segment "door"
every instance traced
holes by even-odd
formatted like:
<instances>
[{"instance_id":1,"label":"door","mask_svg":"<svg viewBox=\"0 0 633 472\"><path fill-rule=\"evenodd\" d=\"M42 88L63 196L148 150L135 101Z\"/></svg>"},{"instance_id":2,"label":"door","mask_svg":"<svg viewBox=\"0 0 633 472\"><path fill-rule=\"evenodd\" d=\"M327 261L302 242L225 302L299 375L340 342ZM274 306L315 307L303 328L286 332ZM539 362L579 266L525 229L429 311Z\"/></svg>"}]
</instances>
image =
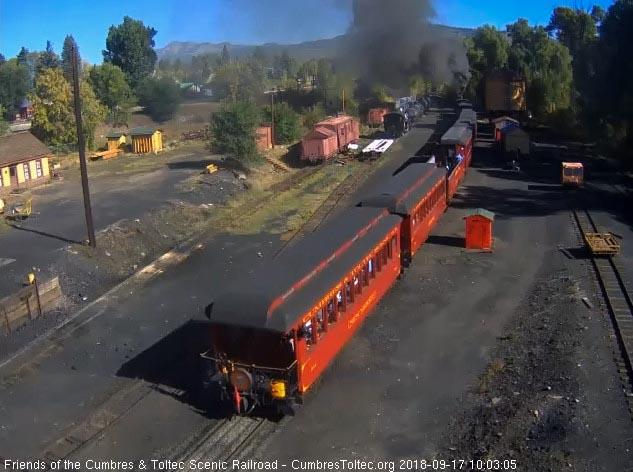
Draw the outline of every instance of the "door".
<instances>
[{"instance_id":1,"label":"door","mask_svg":"<svg viewBox=\"0 0 633 472\"><path fill-rule=\"evenodd\" d=\"M18 182L17 177L16 166L14 165L15 166L10 166L10 186L16 188L14 187L18 187Z\"/></svg>"}]
</instances>

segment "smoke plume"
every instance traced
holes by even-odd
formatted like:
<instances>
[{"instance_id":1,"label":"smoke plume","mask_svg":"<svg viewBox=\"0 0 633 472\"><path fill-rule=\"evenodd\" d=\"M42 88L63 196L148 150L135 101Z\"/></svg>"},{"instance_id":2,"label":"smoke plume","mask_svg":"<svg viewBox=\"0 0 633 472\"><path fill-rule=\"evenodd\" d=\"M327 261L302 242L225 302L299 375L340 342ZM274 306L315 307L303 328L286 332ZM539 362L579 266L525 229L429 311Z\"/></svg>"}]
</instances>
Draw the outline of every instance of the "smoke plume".
<instances>
[{"instance_id":1,"label":"smoke plume","mask_svg":"<svg viewBox=\"0 0 633 472\"><path fill-rule=\"evenodd\" d=\"M430 0L352 0L353 21L348 36L348 49L345 56L349 63L361 76L366 83L384 85L399 93L407 94L412 77L417 75L434 82L452 82L456 73L466 75L468 70L467 61L462 39L444 32L429 22L435 13Z\"/></svg>"}]
</instances>

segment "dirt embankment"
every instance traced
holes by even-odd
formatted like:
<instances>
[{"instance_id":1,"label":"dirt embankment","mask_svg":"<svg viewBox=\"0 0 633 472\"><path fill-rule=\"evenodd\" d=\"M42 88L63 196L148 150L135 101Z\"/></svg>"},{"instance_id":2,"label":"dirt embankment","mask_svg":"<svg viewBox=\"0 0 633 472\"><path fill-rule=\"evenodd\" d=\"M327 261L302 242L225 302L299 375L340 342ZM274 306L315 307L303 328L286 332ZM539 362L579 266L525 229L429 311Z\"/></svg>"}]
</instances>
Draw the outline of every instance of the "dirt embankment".
<instances>
[{"instance_id":1,"label":"dirt embankment","mask_svg":"<svg viewBox=\"0 0 633 472\"><path fill-rule=\"evenodd\" d=\"M486 371L481 376L477 384L464 400L466 407L453 421L442 454L446 457L461 459L516 461L517 470L531 471L594 470L619 470L617 464L627 463L629 451L620 432L610 427L614 425L625 431L633 426L627 414L622 393L613 383L615 368L610 356L606 322L582 304L579 286L567 272L563 271L539 282L525 303L523 312L518 315L499 344ZM599 421L604 412L600 403L606 399L618 407L610 426ZM601 463L600 450L607 452L608 462Z\"/></svg>"}]
</instances>

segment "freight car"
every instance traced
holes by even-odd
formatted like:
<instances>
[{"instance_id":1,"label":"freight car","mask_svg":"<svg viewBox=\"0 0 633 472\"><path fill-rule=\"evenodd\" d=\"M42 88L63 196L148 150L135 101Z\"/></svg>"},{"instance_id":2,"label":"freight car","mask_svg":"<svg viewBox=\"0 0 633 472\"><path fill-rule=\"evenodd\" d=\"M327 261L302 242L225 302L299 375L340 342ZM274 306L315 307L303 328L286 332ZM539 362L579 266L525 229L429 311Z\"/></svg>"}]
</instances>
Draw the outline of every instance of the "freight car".
<instances>
[{"instance_id":1,"label":"freight car","mask_svg":"<svg viewBox=\"0 0 633 472\"><path fill-rule=\"evenodd\" d=\"M272 407L285 414L293 414L305 395L404 270L426 239L454 194L471 160L472 140L468 127L458 123L442 137L443 162L438 166L430 164L410 164L365 198L355 207L344 210L317 231L310 234L250 275L244 275L207 307L212 348L201 356L210 364L212 374L207 384L215 387L221 401L230 404L236 414L249 414L259 406ZM451 165L450 153L463 152L464 158Z\"/></svg>"},{"instance_id":2,"label":"freight car","mask_svg":"<svg viewBox=\"0 0 633 472\"><path fill-rule=\"evenodd\" d=\"M328 160L338 153L344 151L348 145L358 140L360 135L360 129L359 122L354 118L350 116L340 116L327 119L315 124L313 130L302 138L302 147L301 160L308 161L312 163Z\"/></svg>"},{"instance_id":3,"label":"freight car","mask_svg":"<svg viewBox=\"0 0 633 472\"><path fill-rule=\"evenodd\" d=\"M370 127L378 127L382 125L384 116L391 111L387 108L371 108L368 113L367 122Z\"/></svg>"},{"instance_id":4,"label":"freight car","mask_svg":"<svg viewBox=\"0 0 633 472\"><path fill-rule=\"evenodd\" d=\"M410 121L409 117L406 113L396 112L392 112L385 115L383 119L384 121L384 127L386 134L390 137L394 138L398 138L402 136L408 132L410 128Z\"/></svg>"}]
</instances>

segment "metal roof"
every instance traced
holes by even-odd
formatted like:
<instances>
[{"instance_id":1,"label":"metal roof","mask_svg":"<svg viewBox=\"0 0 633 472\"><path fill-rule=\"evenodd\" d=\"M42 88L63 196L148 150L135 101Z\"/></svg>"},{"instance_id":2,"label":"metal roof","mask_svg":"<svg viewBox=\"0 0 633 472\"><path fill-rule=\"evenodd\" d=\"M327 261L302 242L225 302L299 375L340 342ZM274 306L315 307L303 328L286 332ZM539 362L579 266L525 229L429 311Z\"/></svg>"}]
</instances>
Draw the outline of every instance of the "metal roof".
<instances>
[{"instance_id":1,"label":"metal roof","mask_svg":"<svg viewBox=\"0 0 633 472\"><path fill-rule=\"evenodd\" d=\"M132 136L142 136L151 135L155 133L157 131L163 131L159 128L150 126L144 126L142 127L138 127L133 129L129 131L129 135Z\"/></svg>"},{"instance_id":2,"label":"metal roof","mask_svg":"<svg viewBox=\"0 0 633 472\"><path fill-rule=\"evenodd\" d=\"M125 136L125 132L119 131L110 131L106 136L106 138L119 138L123 136Z\"/></svg>"},{"instance_id":3,"label":"metal roof","mask_svg":"<svg viewBox=\"0 0 633 472\"><path fill-rule=\"evenodd\" d=\"M494 213L487 210L480 208L476 208L478 209L471 210L467 212L464 218L466 218L474 216L482 216L492 221L494 221L495 215Z\"/></svg>"},{"instance_id":4,"label":"metal roof","mask_svg":"<svg viewBox=\"0 0 633 472\"><path fill-rule=\"evenodd\" d=\"M0 137L0 164L4 165L8 165L46 156L51 154L50 149L27 130L23 132L11 133Z\"/></svg>"},{"instance_id":5,"label":"metal roof","mask_svg":"<svg viewBox=\"0 0 633 472\"><path fill-rule=\"evenodd\" d=\"M401 217L390 215L385 208L361 208L353 207L343 211L315 233L311 233L267 263L253 274L245 274L233 283L231 287L213 301L208 317L212 323L259 329L279 333L286 333L325 296L339 282L375 248L384 237L401 223Z\"/></svg>"},{"instance_id":6,"label":"metal roof","mask_svg":"<svg viewBox=\"0 0 633 472\"><path fill-rule=\"evenodd\" d=\"M375 193L362 200L361 207L367 207L388 208L391 213L403 215L410 215L414 208L424 197L436 183L446 178L446 170L443 168L438 168L435 164L421 163L408 165L405 169L389 179L385 181L377 188Z\"/></svg>"},{"instance_id":7,"label":"metal roof","mask_svg":"<svg viewBox=\"0 0 633 472\"><path fill-rule=\"evenodd\" d=\"M472 140L472 133L470 129L463 123L457 123L452 127L442 136L441 141L441 145L466 145L471 138Z\"/></svg>"}]
</instances>

